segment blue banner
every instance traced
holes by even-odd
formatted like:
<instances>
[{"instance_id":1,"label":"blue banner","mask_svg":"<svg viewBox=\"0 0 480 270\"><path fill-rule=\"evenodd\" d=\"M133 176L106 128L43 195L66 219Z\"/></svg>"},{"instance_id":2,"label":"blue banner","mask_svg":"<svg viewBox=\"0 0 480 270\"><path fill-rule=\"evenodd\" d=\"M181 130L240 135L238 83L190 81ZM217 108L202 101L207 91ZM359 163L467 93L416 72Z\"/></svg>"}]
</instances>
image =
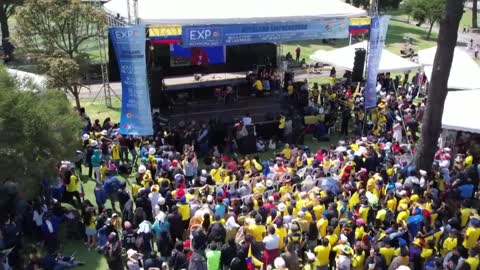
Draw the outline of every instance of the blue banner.
<instances>
[{"instance_id":1,"label":"blue banner","mask_svg":"<svg viewBox=\"0 0 480 270\"><path fill-rule=\"evenodd\" d=\"M350 21L346 18L333 18L316 21L306 22L290 22L274 23L252 24L214 25L192 26L183 26L182 31L182 46L187 47L204 47L261 43L270 43L294 41L323 39L346 38L349 36L348 29Z\"/></svg>"},{"instance_id":2,"label":"blue banner","mask_svg":"<svg viewBox=\"0 0 480 270\"><path fill-rule=\"evenodd\" d=\"M145 49L145 25L135 25L124 27L113 27L109 28L109 32L116 55L120 72L122 88L122 101L120 127L119 133L126 135L153 135L153 129L150 100L147 82L146 60Z\"/></svg>"},{"instance_id":3,"label":"blue banner","mask_svg":"<svg viewBox=\"0 0 480 270\"><path fill-rule=\"evenodd\" d=\"M368 51L367 68L367 77L365 89L365 109L373 108L376 107L377 99L376 91L378 70L379 69L380 61L384 47L390 16L374 16L371 21L370 36Z\"/></svg>"}]
</instances>

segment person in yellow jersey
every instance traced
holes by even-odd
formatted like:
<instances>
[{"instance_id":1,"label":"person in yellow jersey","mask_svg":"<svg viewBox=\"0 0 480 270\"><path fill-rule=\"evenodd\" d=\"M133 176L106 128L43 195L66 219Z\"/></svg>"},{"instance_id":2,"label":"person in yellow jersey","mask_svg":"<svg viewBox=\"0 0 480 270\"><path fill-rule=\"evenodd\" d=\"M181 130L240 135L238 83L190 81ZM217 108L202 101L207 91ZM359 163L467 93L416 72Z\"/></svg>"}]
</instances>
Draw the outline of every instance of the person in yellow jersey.
<instances>
[{"instance_id":1,"label":"person in yellow jersey","mask_svg":"<svg viewBox=\"0 0 480 270\"><path fill-rule=\"evenodd\" d=\"M444 239L442 245L441 243L440 253L443 257L444 256L451 251L457 248L458 244L458 238L456 230L452 230L446 238Z\"/></svg>"},{"instance_id":2,"label":"person in yellow jersey","mask_svg":"<svg viewBox=\"0 0 480 270\"><path fill-rule=\"evenodd\" d=\"M471 249L476 247L480 236L480 220L478 219L472 219L471 224L465 231L464 234L462 246L466 249Z\"/></svg>"},{"instance_id":3,"label":"person in yellow jersey","mask_svg":"<svg viewBox=\"0 0 480 270\"><path fill-rule=\"evenodd\" d=\"M317 270L328 270L330 252L331 250L331 246L327 238L322 238L319 245L315 247L313 251L314 251L315 255L316 256L314 265L315 265Z\"/></svg>"},{"instance_id":4,"label":"person in yellow jersey","mask_svg":"<svg viewBox=\"0 0 480 270\"><path fill-rule=\"evenodd\" d=\"M255 90L255 94L258 96L259 96L263 95L263 91L264 89L262 81L261 81L259 77L255 82L253 86Z\"/></svg>"},{"instance_id":5,"label":"person in yellow jersey","mask_svg":"<svg viewBox=\"0 0 480 270\"><path fill-rule=\"evenodd\" d=\"M178 212L181 217L182 223L183 228L185 229L188 227L190 220L191 214L191 210L190 205L186 200L186 196L182 196L177 204L177 206Z\"/></svg>"},{"instance_id":6,"label":"person in yellow jersey","mask_svg":"<svg viewBox=\"0 0 480 270\"><path fill-rule=\"evenodd\" d=\"M320 218L317 222L317 226L319 233L319 238L323 238L325 237L327 232L328 222L329 222L327 218L328 211L325 210Z\"/></svg>"},{"instance_id":7,"label":"person in yellow jersey","mask_svg":"<svg viewBox=\"0 0 480 270\"><path fill-rule=\"evenodd\" d=\"M289 144L285 144L285 145L282 151L281 152L282 156L283 155L285 159L289 161L291 158L292 149L291 149Z\"/></svg>"},{"instance_id":8,"label":"person in yellow jersey","mask_svg":"<svg viewBox=\"0 0 480 270\"><path fill-rule=\"evenodd\" d=\"M69 203L73 206L78 206L82 203L78 189L79 187L79 179L72 170L65 170L64 174L63 175L64 180L65 188L64 200ZM76 203L74 199L74 197L76 199Z\"/></svg>"},{"instance_id":9,"label":"person in yellow jersey","mask_svg":"<svg viewBox=\"0 0 480 270\"><path fill-rule=\"evenodd\" d=\"M261 216L257 214L255 217L255 223L248 226L247 230L253 237L257 242L262 242L263 239L266 235L267 231L266 226L262 224L262 218Z\"/></svg>"},{"instance_id":10,"label":"person in yellow jersey","mask_svg":"<svg viewBox=\"0 0 480 270\"><path fill-rule=\"evenodd\" d=\"M285 128L286 128L286 116L284 114L280 114L278 127L277 132L277 140L283 140Z\"/></svg>"},{"instance_id":11,"label":"person in yellow jersey","mask_svg":"<svg viewBox=\"0 0 480 270\"><path fill-rule=\"evenodd\" d=\"M379 249L379 253L383 255L385 259L386 265L389 266L394 256L395 250L395 248L391 246L391 244L389 240L389 238L384 238L383 244L385 244Z\"/></svg>"},{"instance_id":12,"label":"person in yellow jersey","mask_svg":"<svg viewBox=\"0 0 480 270\"><path fill-rule=\"evenodd\" d=\"M479 269L479 261L480 263L478 251L479 250L471 249L468 252L468 257L465 261L465 262L470 268L471 269Z\"/></svg>"}]
</instances>

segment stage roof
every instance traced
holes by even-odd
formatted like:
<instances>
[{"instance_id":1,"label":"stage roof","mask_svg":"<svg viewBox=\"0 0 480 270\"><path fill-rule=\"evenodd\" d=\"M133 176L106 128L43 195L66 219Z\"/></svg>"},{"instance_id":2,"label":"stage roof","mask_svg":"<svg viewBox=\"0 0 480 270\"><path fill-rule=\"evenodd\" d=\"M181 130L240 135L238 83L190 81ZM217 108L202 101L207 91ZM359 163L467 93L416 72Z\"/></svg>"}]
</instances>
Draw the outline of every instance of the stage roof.
<instances>
[{"instance_id":1,"label":"stage roof","mask_svg":"<svg viewBox=\"0 0 480 270\"><path fill-rule=\"evenodd\" d=\"M347 70L351 70L353 69L355 54L355 49L360 48L367 49L368 44L366 40L349 46L337 49L331 51L327 51L319 50L309 57L312 61L317 62L328 64L336 67L340 67ZM383 49L379 67L379 72L389 72L404 71L418 69L421 67L420 65L410 61L392 53L386 49Z\"/></svg>"},{"instance_id":2,"label":"stage roof","mask_svg":"<svg viewBox=\"0 0 480 270\"><path fill-rule=\"evenodd\" d=\"M297 0L293 2L288 0L248 0L236 1L214 0L204 0L200 1L196 0L169 0L138 0L138 16L141 23L152 25L169 24L191 25L200 24L226 24L249 23L283 22L294 21L307 21L324 18L335 18L367 16L366 11L352 6L339 0ZM126 0L112 0L104 5L105 9L113 15L119 14L123 17L128 17Z\"/></svg>"}]
</instances>

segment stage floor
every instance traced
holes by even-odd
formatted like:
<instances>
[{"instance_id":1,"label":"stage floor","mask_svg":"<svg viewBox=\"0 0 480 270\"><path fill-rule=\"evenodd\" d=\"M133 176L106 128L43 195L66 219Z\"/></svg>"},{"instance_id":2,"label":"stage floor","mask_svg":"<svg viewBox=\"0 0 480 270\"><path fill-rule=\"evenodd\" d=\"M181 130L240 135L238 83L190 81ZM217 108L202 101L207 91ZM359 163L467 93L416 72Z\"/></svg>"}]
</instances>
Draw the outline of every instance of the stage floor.
<instances>
[{"instance_id":1,"label":"stage floor","mask_svg":"<svg viewBox=\"0 0 480 270\"><path fill-rule=\"evenodd\" d=\"M275 115L281 112L285 109L276 98L272 96L256 97L248 97L240 97L236 102L227 104L220 103L216 103L216 99L205 100L198 102L191 102L184 106L175 107L166 117L170 119L171 122L176 123L180 121L189 121L193 120L203 122L216 118L226 123L228 123L239 120L248 113L249 113L255 122L258 122L267 120L266 114Z\"/></svg>"},{"instance_id":2,"label":"stage floor","mask_svg":"<svg viewBox=\"0 0 480 270\"><path fill-rule=\"evenodd\" d=\"M232 85L246 82L246 76L247 72L237 72L233 73L218 73L206 74L201 77L200 80L195 80L194 75L190 75L177 77L165 78L164 80L165 90L181 90L185 89L213 87L218 86L222 86L232 84Z\"/></svg>"}]
</instances>

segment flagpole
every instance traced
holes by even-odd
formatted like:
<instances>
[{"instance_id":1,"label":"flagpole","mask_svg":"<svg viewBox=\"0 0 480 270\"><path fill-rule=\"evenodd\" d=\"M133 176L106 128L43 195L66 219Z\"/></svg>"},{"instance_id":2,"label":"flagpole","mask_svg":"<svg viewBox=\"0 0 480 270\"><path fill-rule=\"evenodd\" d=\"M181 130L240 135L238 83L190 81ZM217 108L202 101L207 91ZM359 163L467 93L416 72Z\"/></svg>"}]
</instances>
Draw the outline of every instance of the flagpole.
<instances>
[{"instance_id":1,"label":"flagpole","mask_svg":"<svg viewBox=\"0 0 480 270\"><path fill-rule=\"evenodd\" d=\"M352 43L352 35L350 32L349 37L349 47Z\"/></svg>"}]
</instances>

